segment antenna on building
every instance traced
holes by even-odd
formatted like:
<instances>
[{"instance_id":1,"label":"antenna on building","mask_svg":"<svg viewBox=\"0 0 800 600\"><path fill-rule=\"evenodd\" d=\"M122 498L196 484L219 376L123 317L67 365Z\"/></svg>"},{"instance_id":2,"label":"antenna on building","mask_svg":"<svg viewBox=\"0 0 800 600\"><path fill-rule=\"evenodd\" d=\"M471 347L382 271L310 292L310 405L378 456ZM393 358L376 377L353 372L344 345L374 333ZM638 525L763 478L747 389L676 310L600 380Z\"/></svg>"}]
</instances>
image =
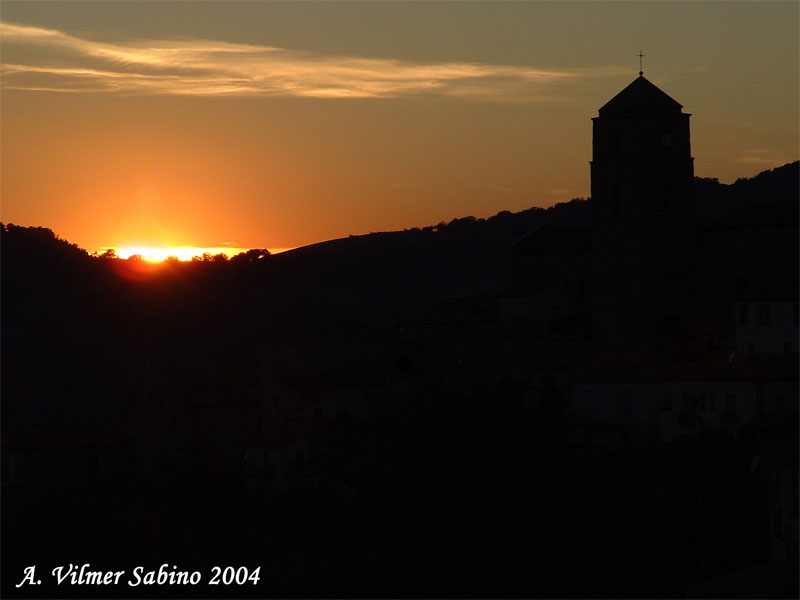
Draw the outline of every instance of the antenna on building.
<instances>
[{"instance_id":1,"label":"antenna on building","mask_svg":"<svg viewBox=\"0 0 800 600\"><path fill-rule=\"evenodd\" d=\"M638 56L640 60L640 68L639 75L642 76L643 74L643 67L642 58L647 55L643 55L641 48Z\"/></svg>"}]
</instances>

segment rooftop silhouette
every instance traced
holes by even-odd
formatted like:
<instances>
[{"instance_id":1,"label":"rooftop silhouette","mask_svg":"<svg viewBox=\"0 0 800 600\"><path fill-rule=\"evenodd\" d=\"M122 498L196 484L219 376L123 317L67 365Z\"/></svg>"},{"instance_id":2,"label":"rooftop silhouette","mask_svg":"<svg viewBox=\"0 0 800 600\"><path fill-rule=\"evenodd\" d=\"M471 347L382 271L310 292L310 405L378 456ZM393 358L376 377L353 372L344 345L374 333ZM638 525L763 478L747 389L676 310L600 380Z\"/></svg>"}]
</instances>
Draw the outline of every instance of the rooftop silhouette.
<instances>
[{"instance_id":1,"label":"rooftop silhouette","mask_svg":"<svg viewBox=\"0 0 800 600\"><path fill-rule=\"evenodd\" d=\"M641 75L599 109L600 117L625 116L635 116L644 113L680 113L682 105L676 101L642 75Z\"/></svg>"}]
</instances>

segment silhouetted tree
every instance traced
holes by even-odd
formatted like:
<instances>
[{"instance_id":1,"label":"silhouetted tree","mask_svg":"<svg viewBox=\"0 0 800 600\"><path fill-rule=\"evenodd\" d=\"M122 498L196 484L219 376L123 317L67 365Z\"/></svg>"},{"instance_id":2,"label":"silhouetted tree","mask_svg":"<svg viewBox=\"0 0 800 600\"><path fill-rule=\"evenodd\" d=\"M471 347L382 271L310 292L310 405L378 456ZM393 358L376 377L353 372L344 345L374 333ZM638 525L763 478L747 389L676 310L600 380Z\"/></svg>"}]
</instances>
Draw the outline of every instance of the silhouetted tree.
<instances>
[{"instance_id":1,"label":"silhouetted tree","mask_svg":"<svg viewBox=\"0 0 800 600\"><path fill-rule=\"evenodd\" d=\"M271 255L268 249L260 248L255 248L238 254L232 257L230 261L235 264L239 264L249 262L254 262L268 257Z\"/></svg>"},{"instance_id":2,"label":"silhouetted tree","mask_svg":"<svg viewBox=\"0 0 800 600\"><path fill-rule=\"evenodd\" d=\"M95 251L92 255L93 257L103 259L117 259L116 249L110 248L101 253Z\"/></svg>"}]
</instances>

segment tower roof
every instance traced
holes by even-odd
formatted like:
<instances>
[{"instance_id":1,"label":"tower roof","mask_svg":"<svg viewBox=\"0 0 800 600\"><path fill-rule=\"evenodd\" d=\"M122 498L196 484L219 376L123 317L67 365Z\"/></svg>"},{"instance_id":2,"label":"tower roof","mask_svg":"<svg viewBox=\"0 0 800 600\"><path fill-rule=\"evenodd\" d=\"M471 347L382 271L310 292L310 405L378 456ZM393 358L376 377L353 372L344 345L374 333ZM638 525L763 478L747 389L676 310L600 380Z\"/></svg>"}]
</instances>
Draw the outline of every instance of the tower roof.
<instances>
[{"instance_id":1,"label":"tower roof","mask_svg":"<svg viewBox=\"0 0 800 600\"><path fill-rule=\"evenodd\" d=\"M601 117L610 116L623 116L647 113L680 113L683 106L668 95L641 75L598 110Z\"/></svg>"}]
</instances>

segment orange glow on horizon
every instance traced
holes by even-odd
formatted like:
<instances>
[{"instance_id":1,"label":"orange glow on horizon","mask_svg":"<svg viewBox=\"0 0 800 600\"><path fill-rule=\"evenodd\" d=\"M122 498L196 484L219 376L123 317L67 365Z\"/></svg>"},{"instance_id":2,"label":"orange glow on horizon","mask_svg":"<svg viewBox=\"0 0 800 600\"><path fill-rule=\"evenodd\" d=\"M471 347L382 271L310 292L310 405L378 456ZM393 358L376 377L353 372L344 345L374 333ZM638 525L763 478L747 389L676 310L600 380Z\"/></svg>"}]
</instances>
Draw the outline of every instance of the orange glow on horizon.
<instances>
[{"instance_id":1,"label":"orange glow on horizon","mask_svg":"<svg viewBox=\"0 0 800 600\"><path fill-rule=\"evenodd\" d=\"M190 246L168 247L142 246L125 246L117 248L100 248L99 253L109 250L114 250L117 258L126 259L137 255L149 262L161 262L172 257L182 261L189 261L196 257L201 257L205 254L215 255L223 254L230 258L244 252L248 252L249 248L229 247L198 247ZM271 255L286 251L293 248L277 248L270 250Z\"/></svg>"}]
</instances>

